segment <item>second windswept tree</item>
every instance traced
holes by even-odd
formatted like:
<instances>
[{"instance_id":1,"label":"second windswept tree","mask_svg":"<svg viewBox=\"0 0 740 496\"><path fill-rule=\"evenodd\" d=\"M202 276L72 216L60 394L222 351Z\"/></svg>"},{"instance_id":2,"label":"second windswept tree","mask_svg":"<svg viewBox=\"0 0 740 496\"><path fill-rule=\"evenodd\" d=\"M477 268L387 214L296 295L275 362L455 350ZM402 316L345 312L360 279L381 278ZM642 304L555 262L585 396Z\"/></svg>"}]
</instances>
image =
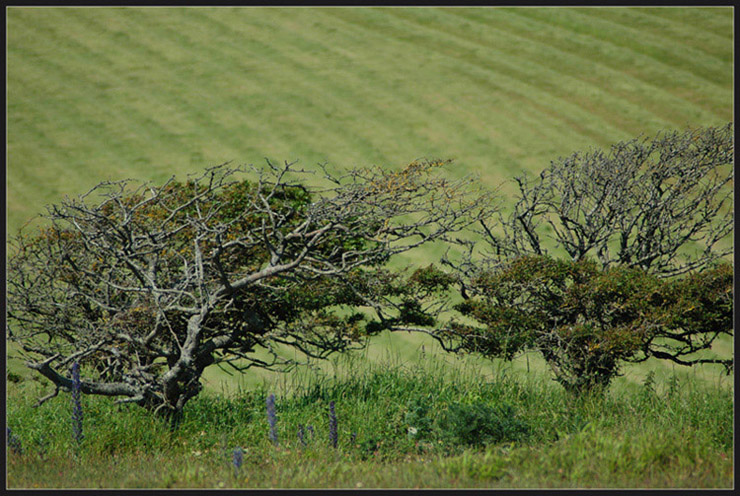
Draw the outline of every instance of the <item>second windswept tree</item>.
<instances>
[{"instance_id":1,"label":"second windswept tree","mask_svg":"<svg viewBox=\"0 0 740 496\"><path fill-rule=\"evenodd\" d=\"M723 258L733 251L729 237L734 227L732 197L734 149L733 125L661 133L653 138L640 138L614 144L610 149L576 153L553 162L536 179L517 178L518 195L510 212L501 211L477 224L482 243L468 242L468 257L461 261L442 260L454 270L449 275L428 268L426 280L436 280L439 292L457 285L464 300L456 308L464 317L441 324L416 319L415 326L397 326L425 332L437 338L447 350L482 354L487 357L509 359L527 350L541 353L559 383L575 394L605 388L619 373L622 362L660 358L684 365L711 363L732 367L733 358L718 356L711 349L720 335L733 335L733 269ZM418 291L411 291L406 308L421 308Z\"/></svg>"}]
</instances>

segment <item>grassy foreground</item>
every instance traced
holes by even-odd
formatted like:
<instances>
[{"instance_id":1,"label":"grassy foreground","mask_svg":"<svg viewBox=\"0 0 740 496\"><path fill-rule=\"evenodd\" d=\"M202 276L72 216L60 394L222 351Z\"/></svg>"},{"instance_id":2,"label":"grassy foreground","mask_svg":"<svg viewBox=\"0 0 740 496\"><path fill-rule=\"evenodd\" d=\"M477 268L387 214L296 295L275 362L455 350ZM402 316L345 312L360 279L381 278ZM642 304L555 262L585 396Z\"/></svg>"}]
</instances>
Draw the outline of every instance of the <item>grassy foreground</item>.
<instances>
[{"instance_id":1,"label":"grassy foreground","mask_svg":"<svg viewBox=\"0 0 740 496\"><path fill-rule=\"evenodd\" d=\"M659 383L649 380L631 389L618 384L604 397L574 399L541 374L509 374L504 368L488 375L469 367L450 368L442 361L430 359L410 367L389 363L371 365L347 359L340 362L336 375L304 372L284 381L226 397L205 393L188 404L182 424L174 431L136 406L115 406L106 399L83 397L85 437L79 447L72 442L69 395L63 395L36 409L31 407L37 385L33 380L9 384L8 424L21 443L21 454L8 450L8 488L311 488L469 488L478 487L507 488L729 488L733 486L733 394L726 384L709 385L678 375ZM276 396L278 446L269 441L265 401L270 392ZM329 402L335 402L338 430L338 448L329 445ZM244 447L244 461L238 471L231 462L235 447ZM304 445L298 438L299 424L304 426Z\"/></svg>"}]
</instances>

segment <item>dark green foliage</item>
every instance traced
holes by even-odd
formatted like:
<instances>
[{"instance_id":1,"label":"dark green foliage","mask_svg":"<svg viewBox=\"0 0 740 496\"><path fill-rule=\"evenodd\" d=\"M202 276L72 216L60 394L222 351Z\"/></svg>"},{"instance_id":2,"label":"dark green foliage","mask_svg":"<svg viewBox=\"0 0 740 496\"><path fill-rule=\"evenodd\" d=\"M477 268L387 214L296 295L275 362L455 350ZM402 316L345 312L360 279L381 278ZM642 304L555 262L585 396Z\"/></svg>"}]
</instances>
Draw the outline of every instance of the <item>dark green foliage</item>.
<instances>
[{"instance_id":1,"label":"dark green foliage","mask_svg":"<svg viewBox=\"0 0 740 496\"><path fill-rule=\"evenodd\" d=\"M359 446L359 451L361 459L366 459L373 455L377 452L381 445L382 441L382 437L378 435L371 435L365 438L360 441Z\"/></svg>"},{"instance_id":2,"label":"dark green foliage","mask_svg":"<svg viewBox=\"0 0 740 496\"><path fill-rule=\"evenodd\" d=\"M253 405L250 396L239 396L229 399L219 396L215 396L211 395L204 401L198 403L198 407L190 410L186 419L194 425L212 425L212 427L220 431L233 428L233 426L246 423L251 422L256 415L252 408Z\"/></svg>"},{"instance_id":3,"label":"dark green foliage","mask_svg":"<svg viewBox=\"0 0 740 496\"><path fill-rule=\"evenodd\" d=\"M433 399L431 395L415 397L407 406L407 411L404 417L404 421L408 426L409 438L421 440L429 439L433 434L433 430L435 426L435 418L433 410Z\"/></svg>"},{"instance_id":4,"label":"dark green foliage","mask_svg":"<svg viewBox=\"0 0 740 496\"><path fill-rule=\"evenodd\" d=\"M21 375L8 371L6 376L8 382L18 383L22 381L23 379Z\"/></svg>"},{"instance_id":5,"label":"dark green foliage","mask_svg":"<svg viewBox=\"0 0 740 496\"><path fill-rule=\"evenodd\" d=\"M462 446L475 446L525 440L531 432L524 420L515 415L514 410L508 403L490 399L499 395L489 396L488 401L478 400L471 403L452 402L442 410L432 394L415 396L407 405L404 422L407 427L408 438L414 441L433 443L441 440L447 447Z\"/></svg>"},{"instance_id":6,"label":"dark green foliage","mask_svg":"<svg viewBox=\"0 0 740 496\"><path fill-rule=\"evenodd\" d=\"M399 314L397 322L406 324L410 324L424 326L433 326L436 322L433 316L429 315L424 311L420 302L412 299L405 299L399 306Z\"/></svg>"},{"instance_id":7,"label":"dark green foliage","mask_svg":"<svg viewBox=\"0 0 740 496\"><path fill-rule=\"evenodd\" d=\"M621 363L626 360L641 361L653 356L681 361L681 357L708 348L718 334L732 334L732 267L725 264L679 279L665 281L641 269L618 266L601 270L596 263L585 259L578 261L557 260L544 256L525 256L517 259L497 270L481 273L469 283L476 295L457 305L456 310L486 326L482 328L460 326L452 330L458 335L464 349L488 356L510 359L518 353L530 349L539 351L553 370L556 380L571 392L603 390L619 372Z\"/></svg>"},{"instance_id":8,"label":"dark green foliage","mask_svg":"<svg viewBox=\"0 0 740 496\"><path fill-rule=\"evenodd\" d=\"M375 316L365 324L365 331L369 336L385 330L398 331L416 331L438 325L440 315L449 308L448 298L451 289L458 280L454 277L431 264L414 270L385 271L378 269L373 272L374 278L361 287L375 298L377 303L382 300L382 304L374 304Z\"/></svg>"},{"instance_id":9,"label":"dark green foliage","mask_svg":"<svg viewBox=\"0 0 740 496\"><path fill-rule=\"evenodd\" d=\"M733 292L733 267L728 264L722 264L700 273L692 274L683 279L671 281L660 295L663 299L662 304L678 310L671 313L666 324L669 327L683 329L687 332L703 333L709 335L716 333L722 333L732 328Z\"/></svg>"},{"instance_id":10,"label":"dark green foliage","mask_svg":"<svg viewBox=\"0 0 740 496\"><path fill-rule=\"evenodd\" d=\"M409 283L415 287L421 294L426 294L437 293L445 291L455 282L455 278L431 264L426 267L415 270L409 279Z\"/></svg>"},{"instance_id":11,"label":"dark green foliage","mask_svg":"<svg viewBox=\"0 0 740 496\"><path fill-rule=\"evenodd\" d=\"M484 402L480 401L470 404L451 404L441 418L439 428L443 437L455 444L477 446L506 442L525 440L530 431L528 425L515 415L513 408L507 404L492 406Z\"/></svg>"}]
</instances>

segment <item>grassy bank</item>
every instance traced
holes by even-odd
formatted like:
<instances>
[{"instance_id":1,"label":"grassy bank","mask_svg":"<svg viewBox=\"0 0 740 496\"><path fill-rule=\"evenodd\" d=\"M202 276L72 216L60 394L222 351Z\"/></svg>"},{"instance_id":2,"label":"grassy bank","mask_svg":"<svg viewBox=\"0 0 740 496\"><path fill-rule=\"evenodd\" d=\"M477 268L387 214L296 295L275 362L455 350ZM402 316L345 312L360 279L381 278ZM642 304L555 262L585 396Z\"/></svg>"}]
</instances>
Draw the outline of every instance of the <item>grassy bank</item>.
<instances>
[{"instance_id":1,"label":"grassy bank","mask_svg":"<svg viewBox=\"0 0 740 496\"><path fill-rule=\"evenodd\" d=\"M388 363L373 365L342 360L334 374L304 372L281 384L274 383L227 397L207 393L189 403L182 422L175 431L135 406L113 406L109 400L83 397L85 438L78 447L71 439L70 400L66 394L36 409L31 407L36 381L10 384L7 423L21 442L22 454L10 450L8 461L8 487L117 487L121 488L204 487L453 487L631 487L730 488L733 484L733 394L728 384L711 386L678 376L629 388L619 383L604 397L574 399L540 374L513 374L503 370L486 374L470 367L451 367L435 359L411 366ZM264 402L268 394L276 394L278 446L271 444ZM332 400L336 405L338 447L330 446L328 411ZM238 445L244 449L244 464L237 470L232 463L232 452ZM304 445L297 435L300 425L304 426Z\"/></svg>"}]
</instances>

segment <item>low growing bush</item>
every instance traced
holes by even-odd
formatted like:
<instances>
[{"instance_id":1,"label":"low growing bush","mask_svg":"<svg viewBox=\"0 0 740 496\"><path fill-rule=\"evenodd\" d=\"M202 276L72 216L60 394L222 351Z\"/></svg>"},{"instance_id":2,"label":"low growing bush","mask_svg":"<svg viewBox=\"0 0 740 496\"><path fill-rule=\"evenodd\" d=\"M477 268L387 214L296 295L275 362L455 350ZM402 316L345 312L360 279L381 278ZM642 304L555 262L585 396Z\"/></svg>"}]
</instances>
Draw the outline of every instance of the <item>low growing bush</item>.
<instances>
[{"instance_id":1,"label":"low growing bush","mask_svg":"<svg viewBox=\"0 0 740 496\"><path fill-rule=\"evenodd\" d=\"M506 403L495 406L480 401L472 404L451 404L440 420L439 427L442 437L452 444L479 446L490 444L523 440L529 435L529 426L522 420L516 416L513 408Z\"/></svg>"}]
</instances>

